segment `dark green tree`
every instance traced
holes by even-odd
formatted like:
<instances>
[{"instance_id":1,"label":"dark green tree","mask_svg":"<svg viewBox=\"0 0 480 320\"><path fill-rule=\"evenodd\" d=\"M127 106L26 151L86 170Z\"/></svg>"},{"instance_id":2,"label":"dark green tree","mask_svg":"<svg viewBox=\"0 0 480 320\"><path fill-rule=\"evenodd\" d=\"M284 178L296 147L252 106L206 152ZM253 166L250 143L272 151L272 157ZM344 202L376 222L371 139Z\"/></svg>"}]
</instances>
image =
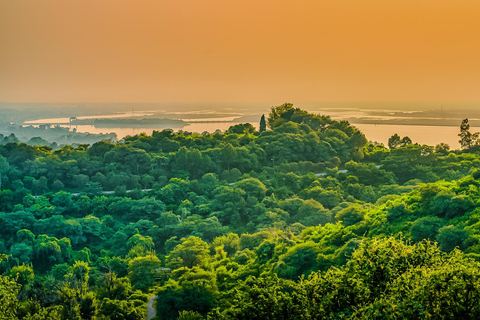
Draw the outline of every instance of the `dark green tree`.
<instances>
[{"instance_id":1,"label":"dark green tree","mask_svg":"<svg viewBox=\"0 0 480 320\"><path fill-rule=\"evenodd\" d=\"M403 139L397 134L395 134L391 136L388 141L388 147L391 149L395 149L397 148L405 145L405 143L408 143L408 140L405 139L409 137L404 137ZM411 139L410 142L411 144Z\"/></svg>"},{"instance_id":2,"label":"dark green tree","mask_svg":"<svg viewBox=\"0 0 480 320\"><path fill-rule=\"evenodd\" d=\"M291 103L285 103L281 105L274 107L271 108L271 111L268 117L268 124L271 129L272 129L280 125L285 122L290 120L297 108L294 108L293 104Z\"/></svg>"},{"instance_id":3,"label":"dark green tree","mask_svg":"<svg viewBox=\"0 0 480 320\"><path fill-rule=\"evenodd\" d=\"M400 142L400 146L404 147L405 146L410 145L412 144L412 140L407 136L406 136L402 138Z\"/></svg>"},{"instance_id":4,"label":"dark green tree","mask_svg":"<svg viewBox=\"0 0 480 320\"><path fill-rule=\"evenodd\" d=\"M463 150L464 149L468 149L474 146L479 144L479 133L471 133L470 130L470 126L467 118L462 121L462 122L460 126L460 132L458 135L460 138L459 142Z\"/></svg>"},{"instance_id":5,"label":"dark green tree","mask_svg":"<svg viewBox=\"0 0 480 320\"><path fill-rule=\"evenodd\" d=\"M215 299L213 293L205 285L198 283L184 285L178 289L168 287L158 293L157 304L156 308L161 320L173 320L178 318L180 311L194 311L206 315L215 304Z\"/></svg>"},{"instance_id":6,"label":"dark green tree","mask_svg":"<svg viewBox=\"0 0 480 320\"><path fill-rule=\"evenodd\" d=\"M263 114L260 120L259 129L260 132L262 132L266 131L266 124L265 115Z\"/></svg>"}]
</instances>

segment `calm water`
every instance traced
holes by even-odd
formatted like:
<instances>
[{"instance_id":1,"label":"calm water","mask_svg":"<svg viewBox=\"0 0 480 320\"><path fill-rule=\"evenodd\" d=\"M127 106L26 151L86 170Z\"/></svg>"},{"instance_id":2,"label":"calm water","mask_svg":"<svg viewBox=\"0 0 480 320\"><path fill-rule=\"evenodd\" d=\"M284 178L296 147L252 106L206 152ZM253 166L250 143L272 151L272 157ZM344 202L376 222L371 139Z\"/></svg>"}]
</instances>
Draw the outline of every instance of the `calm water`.
<instances>
[{"instance_id":1,"label":"calm water","mask_svg":"<svg viewBox=\"0 0 480 320\"><path fill-rule=\"evenodd\" d=\"M458 126L425 126L403 125L386 125L364 124L353 124L364 133L369 140L376 141L387 145L389 137L396 133L402 137L407 136L411 138L414 143L426 144L433 146L442 142L449 144L452 149L459 149L460 147L458 135L460 131ZM476 132L480 131L480 127L471 127L471 132Z\"/></svg>"},{"instance_id":2,"label":"calm water","mask_svg":"<svg viewBox=\"0 0 480 320\"><path fill-rule=\"evenodd\" d=\"M139 127L137 128L115 127L104 128L96 127L92 125L79 125L77 126L70 126L72 131L75 127L78 132L101 133L116 133L118 138L120 139L129 135L131 136L136 134L145 133L151 135L154 130L161 131L168 128L168 126L162 127L153 127L143 128ZM222 131L227 130L230 126L240 123L238 122L221 122L219 123L192 123L187 125L182 128L175 128L174 131L182 130L192 132L197 132L201 133L205 131L210 132L214 132L218 129Z\"/></svg>"},{"instance_id":3,"label":"calm water","mask_svg":"<svg viewBox=\"0 0 480 320\"><path fill-rule=\"evenodd\" d=\"M373 111L366 108L364 109L343 109L319 110L317 113L330 114L333 118L338 120L350 118L352 123L364 133L369 140L387 144L389 137L396 133L402 137L409 136L414 143L426 144L433 146L442 142L449 144L453 150L460 147L458 140L459 126L434 126L402 125L394 124L390 125L382 124L370 124L360 123L356 124L353 118L357 117L360 118L366 116L367 111ZM75 128L78 132L101 133L116 133L119 139L129 135L135 135L143 132L150 134L155 130L160 130L167 129L167 127L129 128L122 127L100 128L90 125L79 125L75 126L61 125L66 127ZM192 132L213 132L217 129L223 131L227 130L231 126L241 122L213 122L211 123L191 123L182 128L175 129L175 131L181 130ZM68 118L56 118L52 119L41 119L24 123L34 125L41 123L51 123L51 124L68 122ZM79 117L79 119L100 118L119 118L132 116L130 114L124 113L114 115ZM211 120L231 121L234 117L215 117L213 112ZM383 115L373 117L380 119L394 119L400 117L391 117ZM147 116L153 114L150 112L136 112L136 116L146 115ZM185 120L200 120L189 116L185 114L182 118ZM471 127L471 132L476 132L480 131L480 127ZM250 122L257 128L259 123ZM398 111L396 110L383 110L386 111Z\"/></svg>"},{"instance_id":4,"label":"calm water","mask_svg":"<svg viewBox=\"0 0 480 320\"><path fill-rule=\"evenodd\" d=\"M124 118L134 116L148 116L154 114L151 112L138 112L138 110L135 114L123 113L105 115L87 116L81 116L76 118L80 120L86 119L107 118ZM70 118L66 117L61 117L63 118L47 118L35 120L27 121L23 122L26 124L32 124L30 125L49 123L49 124L68 123Z\"/></svg>"},{"instance_id":5,"label":"calm water","mask_svg":"<svg viewBox=\"0 0 480 320\"><path fill-rule=\"evenodd\" d=\"M449 144L452 149L458 149L460 146L458 142L459 127L449 126L425 126L403 125L386 125L364 124L353 124L365 134L368 140L380 142L386 145L390 136L396 133L402 137L409 136L414 143L426 144L434 146L442 142ZM155 130L160 131L168 127L146 128L98 128L91 125L79 125L70 127L72 131L75 127L78 132L101 133L116 133L119 139L129 135L131 136L142 133L151 134ZM218 129L224 131L233 125L238 124L238 122L222 122L218 123L192 123L182 128L183 131L196 132L201 133L205 131L209 132L213 132ZM471 132L476 132L480 131L480 127L471 127Z\"/></svg>"}]
</instances>

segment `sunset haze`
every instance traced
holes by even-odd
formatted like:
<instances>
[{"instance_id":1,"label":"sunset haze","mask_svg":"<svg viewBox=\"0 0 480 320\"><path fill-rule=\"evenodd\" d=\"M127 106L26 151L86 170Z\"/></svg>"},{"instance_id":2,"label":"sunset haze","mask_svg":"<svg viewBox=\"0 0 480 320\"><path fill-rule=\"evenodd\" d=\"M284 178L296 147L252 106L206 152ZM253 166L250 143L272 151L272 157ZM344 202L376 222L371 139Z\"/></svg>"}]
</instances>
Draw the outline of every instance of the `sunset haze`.
<instances>
[{"instance_id":1,"label":"sunset haze","mask_svg":"<svg viewBox=\"0 0 480 320\"><path fill-rule=\"evenodd\" d=\"M406 1L347 0L335 1L234 1L92 0L0 0L0 101L23 102L162 102L363 101L480 101L480 2L470 0L454 1L434 0Z\"/></svg>"}]
</instances>

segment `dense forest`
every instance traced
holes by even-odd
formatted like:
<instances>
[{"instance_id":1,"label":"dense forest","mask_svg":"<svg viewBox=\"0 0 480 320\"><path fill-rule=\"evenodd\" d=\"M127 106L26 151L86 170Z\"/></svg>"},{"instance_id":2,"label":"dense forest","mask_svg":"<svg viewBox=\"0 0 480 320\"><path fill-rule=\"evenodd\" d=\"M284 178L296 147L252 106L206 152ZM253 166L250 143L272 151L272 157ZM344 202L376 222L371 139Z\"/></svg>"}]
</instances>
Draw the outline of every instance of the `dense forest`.
<instances>
[{"instance_id":1,"label":"dense forest","mask_svg":"<svg viewBox=\"0 0 480 320\"><path fill-rule=\"evenodd\" d=\"M128 137L117 143L105 141L53 149L48 146L9 142L0 145L0 319L146 319L148 297L156 296L157 319L367 319L480 318L480 171L479 136L470 132L467 119L461 124L459 138L463 150L451 150L447 144L432 146L414 144L408 137L391 136L387 147L368 141L362 133L346 121L336 121L327 116L311 114L287 103L273 108L268 116L261 118L258 132L251 124L235 125L223 133L204 134L167 130Z\"/></svg>"},{"instance_id":2,"label":"dense forest","mask_svg":"<svg viewBox=\"0 0 480 320\"><path fill-rule=\"evenodd\" d=\"M77 132L75 126L73 129L62 127L58 125L39 125L39 127L19 125L7 122L2 122L0 119L0 144L2 145L10 143L20 143L22 142L28 145L35 146L41 145L44 146L48 146L55 150L66 145L77 146L81 144L93 144L100 141L108 141L112 142L117 140L117 135L114 133L103 134L101 133L97 134Z\"/></svg>"}]
</instances>

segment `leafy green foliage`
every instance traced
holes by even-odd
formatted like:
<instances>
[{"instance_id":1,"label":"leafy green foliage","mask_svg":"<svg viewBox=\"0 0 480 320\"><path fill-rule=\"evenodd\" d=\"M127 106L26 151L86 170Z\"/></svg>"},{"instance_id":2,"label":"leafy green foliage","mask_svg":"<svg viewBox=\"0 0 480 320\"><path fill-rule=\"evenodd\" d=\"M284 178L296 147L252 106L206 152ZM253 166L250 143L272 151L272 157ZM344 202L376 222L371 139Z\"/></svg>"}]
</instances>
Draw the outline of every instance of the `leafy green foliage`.
<instances>
[{"instance_id":1,"label":"leafy green foliage","mask_svg":"<svg viewBox=\"0 0 480 320\"><path fill-rule=\"evenodd\" d=\"M441 309L451 318L477 318L478 264L465 256L480 259L480 187L478 170L480 157L472 146L467 152L452 151L445 146L421 146L399 138L393 149L367 142L365 136L347 122L308 113L290 104L274 107L258 132L249 124L234 125L226 133L200 134L167 130L129 137L118 143L98 142L92 145L64 146L54 151L50 147L32 146L13 142L0 145L0 172L3 178L0 199L0 252L8 254L0 265L2 316L21 319L145 319L147 296L157 295L158 318L173 319L241 319L386 318L410 318L437 317ZM425 240L438 241L437 246Z\"/></svg>"},{"instance_id":2,"label":"leafy green foliage","mask_svg":"<svg viewBox=\"0 0 480 320\"><path fill-rule=\"evenodd\" d=\"M393 238L364 241L346 265L340 268L333 268L324 273L314 273L308 278L294 283L280 280L274 276L266 275L258 279L253 277L246 280L242 288L235 290L232 305L214 318L227 319L287 319L298 318L307 319L330 318L384 318L399 319L403 318L416 319L429 317L468 318L477 318L480 314L480 310L476 301L480 298L479 273L480 264L467 258L457 251L448 255L441 253L437 247L426 241L411 246Z\"/></svg>"}]
</instances>

